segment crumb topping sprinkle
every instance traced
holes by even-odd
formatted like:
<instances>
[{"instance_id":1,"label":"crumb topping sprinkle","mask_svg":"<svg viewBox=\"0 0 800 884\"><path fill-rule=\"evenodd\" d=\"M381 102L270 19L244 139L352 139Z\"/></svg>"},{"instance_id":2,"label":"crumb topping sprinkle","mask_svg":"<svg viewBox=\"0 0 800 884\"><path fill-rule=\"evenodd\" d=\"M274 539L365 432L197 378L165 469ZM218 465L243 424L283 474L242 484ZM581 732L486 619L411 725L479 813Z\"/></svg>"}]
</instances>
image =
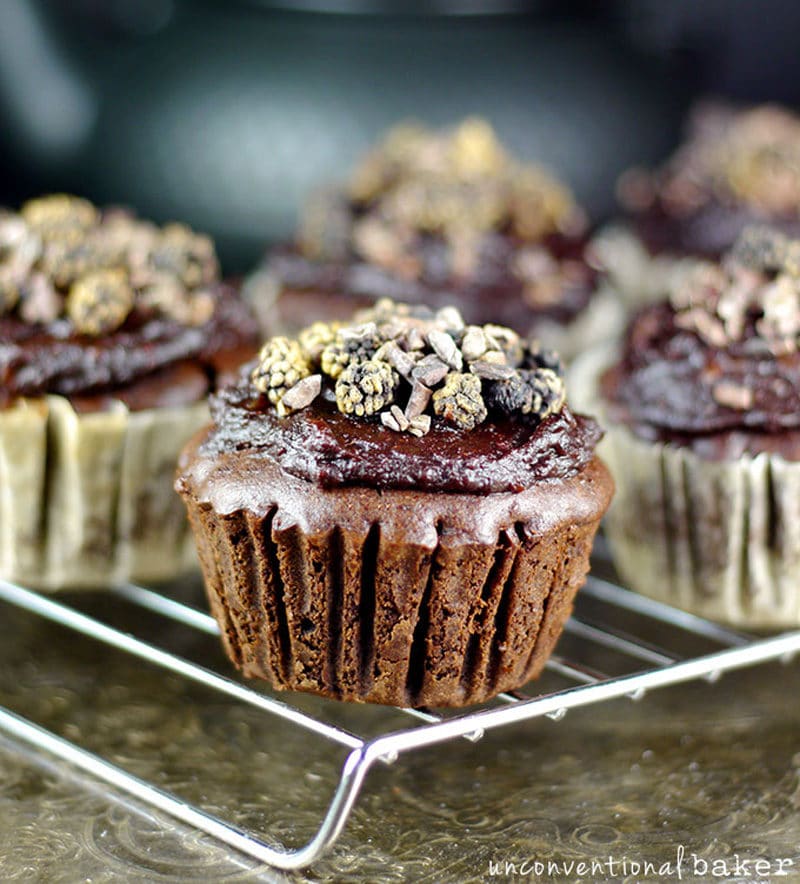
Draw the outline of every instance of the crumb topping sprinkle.
<instances>
[{"instance_id":1,"label":"crumb topping sprinkle","mask_svg":"<svg viewBox=\"0 0 800 884\"><path fill-rule=\"evenodd\" d=\"M719 263L694 261L675 283L670 294L670 301L679 327L692 331L710 346L722 349L745 343L752 352L779 357L797 352L800 345L800 240L793 240L770 227L747 227L729 253ZM745 397L735 397L726 389L723 396L729 400L744 401Z\"/></svg>"},{"instance_id":2,"label":"crumb topping sprinkle","mask_svg":"<svg viewBox=\"0 0 800 884\"><path fill-rule=\"evenodd\" d=\"M253 386L274 406L281 417L309 406L322 391L324 382L332 389L338 411L357 419L376 418L389 430L423 437L430 429L433 416L463 430L470 430L486 420L490 412L522 415L526 420L538 422L561 410L565 403L564 373L558 356L535 341L525 341L512 330L496 325L466 325L458 310L449 306L437 311L384 299L368 310L358 312L351 323L313 323L294 339L275 337L264 345L250 376Z\"/></svg>"},{"instance_id":3,"label":"crumb topping sprinkle","mask_svg":"<svg viewBox=\"0 0 800 884\"><path fill-rule=\"evenodd\" d=\"M56 194L30 200L17 212L0 212L0 316L15 315L28 324L47 324L63 318L69 322L74 333L94 338L113 332L123 324L134 309L165 316L187 326L205 325L215 310L211 287L219 281L219 268L212 240L179 223L159 227L118 208L102 211L85 199L65 194Z\"/></svg>"}]
</instances>

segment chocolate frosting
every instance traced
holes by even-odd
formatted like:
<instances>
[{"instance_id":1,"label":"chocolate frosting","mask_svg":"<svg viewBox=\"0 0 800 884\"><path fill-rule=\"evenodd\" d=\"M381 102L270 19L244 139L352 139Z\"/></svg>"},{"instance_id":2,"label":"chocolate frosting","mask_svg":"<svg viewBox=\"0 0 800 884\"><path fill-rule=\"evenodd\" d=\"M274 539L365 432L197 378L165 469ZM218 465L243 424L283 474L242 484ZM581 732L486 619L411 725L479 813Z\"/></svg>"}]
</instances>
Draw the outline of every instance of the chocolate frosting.
<instances>
[{"instance_id":1,"label":"chocolate frosting","mask_svg":"<svg viewBox=\"0 0 800 884\"><path fill-rule=\"evenodd\" d=\"M633 228L651 254L683 254L717 258L733 246L740 234L750 225L768 223L791 237L800 237L800 219L796 216L771 216L742 204L721 201L710 197L703 205L687 213L676 214L667 209L659 199L646 209L635 214L631 221Z\"/></svg>"},{"instance_id":2,"label":"chocolate frosting","mask_svg":"<svg viewBox=\"0 0 800 884\"><path fill-rule=\"evenodd\" d=\"M496 543L499 533L520 524L527 535L544 535L562 525L592 522L608 507L614 487L606 466L591 453L582 467L561 482L533 482L522 492L488 494L452 493L429 494L422 490L355 487L321 488L288 472L269 453L251 448L215 451L214 427L197 435L181 454L176 489L222 515L246 510L262 517L278 505L272 529L281 532L297 526L306 534L319 534L337 523L346 531L367 533L373 524L380 524L382 541L401 541L432 550L439 543L450 546L460 543Z\"/></svg>"},{"instance_id":3,"label":"chocolate frosting","mask_svg":"<svg viewBox=\"0 0 800 884\"><path fill-rule=\"evenodd\" d=\"M651 171L634 169L622 176L619 185L620 201L630 213L633 226L652 254L671 253L718 257L734 244L739 235L748 225L768 223L793 238L800 235L800 118L786 109L771 104L741 109L717 103L704 103L695 108L690 117L686 140L661 168Z\"/></svg>"},{"instance_id":4,"label":"chocolate frosting","mask_svg":"<svg viewBox=\"0 0 800 884\"><path fill-rule=\"evenodd\" d=\"M202 455L222 454L227 451L247 451L250 457L276 461L285 472L323 487L353 486L479 494L493 492L517 492L538 482L574 476L591 461L602 431L591 418L571 414L567 406L538 425L520 416L505 417L497 416L469 431L459 430L434 417L430 432L422 438L390 432L376 420L357 420L339 413L329 389L308 408L280 419L270 405L264 405L243 371L244 380L210 398L214 425L203 444Z\"/></svg>"},{"instance_id":5,"label":"chocolate frosting","mask_svg":"<svg viewBox=\"0 0 800 884\"><path fill-rule=\"evenodd\" d=\"M743 430L771 433L800 427L800 355L796 352L777 357L759 346L752 336L721 349L707 344L694 332L676 325L676 313L666 302L647 307L637 315L628 330L620 362L605 373L602 384L605 397L616 406L615 417L623 416L628 423L648 425L658 431L680 434L703 434L724 431ZM719 402L719 386L721 382L751 391L753 402L746 408L733 407Z\"/></svg>"},{"instance_id":6,"label":"chocolate frosting","mask_svg":"<svg viewBox=\"0 0 800 884\"><path fill-rule=\"evenodd\" d=\"M553 262L553 288L548 296L537 301L526 289L526 284L512 269L524 250L523 244L504 234L492 233L482 235L476 273L471 278L462 278L453 273L448 262L448 246L436 237L421 237L416 253L420 261L420 271L417 277L406 277L365 261L354 252L340 260L311 260L295 247L284 247L274 250L268 258L267 267L283 292L308 291L331 297L347 296L360 303L386 297L411 303L426 304L434 308L456 303L467 322L477 324L491 322L510 327L524 335L534 331L538 320L548 319L565 325L585 308L596 288L598 272L587 260L585 235L548 234L538 245L547 263Z\"/></svg>"},{"instance_id":7,"label":"chocolate frosting","mask_svg":"<svg viewBox=\"0 0 800 884\"><path fill-rule=\"evenodd\" d=\"M186 326L166 316L134 310L119 329L100 338L90 339L75 333L67 319L59 318L46 325L27 323L15 315L0 316L0 406L6 406L18 396L34 397L49 393L73 397L101 396L133 388L153 375L189 360L202 370L207 381L201 392L195 376L192 381L192 395L202 398L231 360L248 358L256 348L251 312L230 287L220 285L212 291L216 307L210 320L202 326ZM148 407L158 401L157 391L149 391L147 397L131 400L140 407Z\"/></svg>"}]
</instances>

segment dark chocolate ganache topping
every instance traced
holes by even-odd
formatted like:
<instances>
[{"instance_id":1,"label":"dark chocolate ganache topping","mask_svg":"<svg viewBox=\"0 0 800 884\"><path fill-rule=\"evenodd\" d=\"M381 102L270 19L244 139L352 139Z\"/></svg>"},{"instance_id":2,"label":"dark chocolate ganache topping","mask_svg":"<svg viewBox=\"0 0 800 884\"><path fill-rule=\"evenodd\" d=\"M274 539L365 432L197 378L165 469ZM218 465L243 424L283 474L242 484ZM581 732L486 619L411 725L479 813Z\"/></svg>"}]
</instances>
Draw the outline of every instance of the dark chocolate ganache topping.
<instances>
[{"instance_id":1,"label":"dark chocolate ganache topping","mask_svg":"<svg viewBox=\"0 0 800 884\"><path fill-rule=\"evenodd\" d=\"M220 375L255 353L254 324L248 308L231 288L221 283L212 241L178 224L159 228L118 209L101 212L88 201L59 194L28 202L19 212L0 215L0 408L21 396L65 395L87 408L91 402L100 407L109 395L123 391L132 408L144 408L164 402L202 399ZM176 382L186 389L161 396L159 379Z\"/></svg>"},{"instance_id":2,"label":"dark chocolate ganache topping","mask_svg":"<svg viewBox=\"0 0 800 884\"><path fill-rule=\"evenodd\" d=\"M791 237L800 236L800 117L783 108L767 105L741 110L718 104L702 104L691 115L687 140L662 167L654 171L633 169L620 178L619 199L632 215L635 228L651 253L672 252L718 258L734 244L747 225L769 223Z\"/></svg>"},{"instance_id":3,"label":"dark chocolate ganache topping","mask_svg":"<svg viewBox=\"0 0 800 884\"><path fill-rule=\"evenodd\" d=\"M346 485L470 493L515 492L536 482L576 475L591 459L602 432L592 419L572 414L567 406L558 357L498 326L468 326L452 307L437 311L382 302L352 325L335 328L318 322L295 339L280 337L267 342L256 361L242 369L239 382L211 398L213 426L202 447L211 454L238 451L275 460L290 474L325 487Z\"/></svg>"},{"instance_id":4,"label":"dark chocolate ganache topping","mask_svg":"<svg viewBox=\"0 0 800 884\"><path fill-rule=\"evenodd\" d=\"M566 187L537 166L519 163L502 148L488 123L470 118L451 131L432 132L412 124L398 127L358 164L346 189L312 198L303 215L297 249L277 251L269 265L284 288L385 297L438 307L453 303L456 296L468 323L500 322L527 334L537 314L565 322L585 308L595 288L597 273L587 252L586 219Z\"/></svg>"},{"instance_id":5,"label":"dark chocolate ganache topping","mask_svg":"<svg viewBox=\"0 0 800 884\"><path fill-rule=\"evenodd\" d=\"M352 253L344 260L313 261L297 248L279 248L270 253L269 270L281 289L289 291L314 291L322 295L339 296L345 293L358 300L373 301L383 297L439 308L457 302L467 322L481 324L492 321L527 335L542 318L565 324L575 318L589 303L597 287L599 272L590 261L586 236L574 237L551 233L535 245L525 245L501 233L483 234L476 246L480 271L467 278L459 278L453 274L449 259L449 248L445 242L432 236L420 236L414 247L419 259L420 272L414 277L398 276L391 269L367 262L360 256Z\"/></svg>"},{"instance_id":6,"label":"dark chocolate ganache topping","mask_svg":"<svg viewBox=\"0 0 800 884\"><path fill-rule=\"evenodd\" d=\"M774 230L750 227L720 264L699 261L673 289L669 300L646 308L633 319L626 336L622 358L602 379L603 394L613 407L614 417L632 425L642 436L690 444L693 438L724 433L741 435L734 441L739 450L747 450L755 438L758 450L776 450L764 436L800 429L800 240L791 240Z\"/></svg>"}]
</instances>

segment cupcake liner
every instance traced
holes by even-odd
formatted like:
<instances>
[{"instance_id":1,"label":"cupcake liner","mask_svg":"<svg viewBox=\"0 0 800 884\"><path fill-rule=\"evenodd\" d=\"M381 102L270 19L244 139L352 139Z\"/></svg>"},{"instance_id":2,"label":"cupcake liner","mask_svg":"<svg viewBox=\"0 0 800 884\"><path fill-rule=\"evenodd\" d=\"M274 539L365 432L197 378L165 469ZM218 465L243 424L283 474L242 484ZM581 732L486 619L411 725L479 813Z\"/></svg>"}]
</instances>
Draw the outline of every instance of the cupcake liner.
<instances>
[{"instance_id":1,"label":"cupcake liner","mask_svg":"<svg viewBox=\"0 0 800 884\"><path fill-rule=\"evenodd\" d=\"M625 305L617 292L610 284L605 283L595 292L586 307L571 320L565 324L546 319L537 321L533 329L533 334L549 348L556 350L566 363L570 363L587 349L620 336L624 328L626 317Z\"/></svg>"},{"instance_id":2,"label":"cupcake liner","mask_svg":"<svg viewBox=\"0 0 800 884\"><path fill-rule=\"evenodd\" d=\"M172 490L172 478L181 446L208 418L206 403L180 408L167 408L130 412L120 401L101 412L77 413L66 398L50 396L34 399L21 399L0 415L0 576L43 590L102 587L127 580L160 581L191 569L194 558L190 534L179 499Z\"/></svg>"},{"instance_id":3,"label":"cupcake liner","mask_svg":"<svg viewBox=\"0 0 800 884\"><path fill-rule=\"evenodd\" d=\"M539 673L559 636L588 567L593 538L611 492L606 470L596 459L578 476L517 494L468 495L359 488L325 490L284 473L276 464L263 459L244 469L220 491L213 481L215 466L185 468L179 483L195 533L212 611L219 622L227 653L245 675L269 678L275 687L316 692L341 699L399 705L457 706L477 702L520 685ZM230 479L230 464L220 467Z\"/></svg>"},{"instance_id":4,"label":"cupcake liner","mask_svg":"<svg viewBox=\"0 0 800 884\"><path fill-rule=\"evenodd\" d=\"M601 230L592 240L591 249L596 253L606 272L610 283L619 294L629 313L666 296L677 284L682 276L691 270L697 259L670 254L652 255L636 234L625 226L611 226Z\"/></svg>"},{"instance_id":5,"label":"cupcake liner","mask_svg":"<svg viewBox=\"0 0 800 884\"><path fill-rule=\"evenodd\" d=\"M597 449L613 473L617 491L604 523L614 563L624 583L641 593L706 617L748 629L794 628L800 625L800 464L769 453L723 461L705 460L686 447L641 440L624 426L611 426L598 403L596 380L612 358L608 349L588 354L574 367L570 378L580 407L591 405L608 432Z\"/></svg>"},{"instance_id":6,"label":"cupcake liner","mask_svg":"<svg viewBox=\"0 0 800 884\"><path fill-rule=\"evenodd\" d=\"M800 465L766 453L729 462L712 462L701 459L689 449L639 440L624 428L615 428L609 432L601 450L617 482L617 498L607 517L606 528L615 564L623 580L638 591L707 617L750 629L800 626Z\"/></svg>"}]
</instances>

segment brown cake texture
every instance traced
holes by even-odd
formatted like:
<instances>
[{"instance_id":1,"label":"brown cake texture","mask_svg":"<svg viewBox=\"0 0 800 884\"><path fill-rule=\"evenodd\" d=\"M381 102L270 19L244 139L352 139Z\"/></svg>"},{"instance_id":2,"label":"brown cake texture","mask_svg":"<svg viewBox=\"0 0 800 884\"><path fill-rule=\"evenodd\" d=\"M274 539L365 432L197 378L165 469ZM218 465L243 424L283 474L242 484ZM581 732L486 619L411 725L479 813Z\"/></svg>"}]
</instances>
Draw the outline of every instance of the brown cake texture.
<instances>
[{"instance_id":1,"label":"brown cake texture","mask_svg":"<svg viewBox=\"0 0 800 884\"><path fill-rule=\"evenodd\" d=\"M517 160L500 143L487 121L471 117L451 129L433 130L411 123L396 126L356 165L346 184L314 195L307 201L295 242L274 248L246 286L267 334L296 333L311 315L321 320L345 319L356 309L366 307L383 297L437 307L455 304L469 323L497 323L550 340L568 358L587 339L597 340L618 326L617 301L603 294L601 273L588 244L588 219L566 186L539 166Z\"/></svg>"},{"instance_id":2,"label":"brown cake texture","mask_svg":"<svg viewBox=\"0 0 800 884\"><path fill-rule=\"evenodd\" d=\"M186 503L199 551L212 611L220 625L226 652L244 674L268 679L276 688L309 691L337 699L407 706L462 706L520 686L540 672L559 637L587 569L593 538L614 490L607 471L593 452L601 433L595 422L568 410L557 358L504 328L466 326L457 311L420 308L383 302L350 324L333 329L318 323L296 341L283 337L267 342L255 363L243 369L238 383L220 392L212 401L213 424L186 446L176 485Z\"/></svg>"},{"instance_id":3,"label":"brown cake texture","mask_svg":"<svg viewBox=\"0 0 800 884\"><path fill-rule=\"evenodd\" d=\"M0 211L0 573L0 577L43 589L103 587L126 580L164 580L197 566L182 508L170 486L180 448L207 419L207 393L257 351L253 316L236 291L222 282L212 240L178 223L159 227L117 207L102 210L83 198L57 193L28 201L18 212Z\"/></svg>"}]
</instances>

